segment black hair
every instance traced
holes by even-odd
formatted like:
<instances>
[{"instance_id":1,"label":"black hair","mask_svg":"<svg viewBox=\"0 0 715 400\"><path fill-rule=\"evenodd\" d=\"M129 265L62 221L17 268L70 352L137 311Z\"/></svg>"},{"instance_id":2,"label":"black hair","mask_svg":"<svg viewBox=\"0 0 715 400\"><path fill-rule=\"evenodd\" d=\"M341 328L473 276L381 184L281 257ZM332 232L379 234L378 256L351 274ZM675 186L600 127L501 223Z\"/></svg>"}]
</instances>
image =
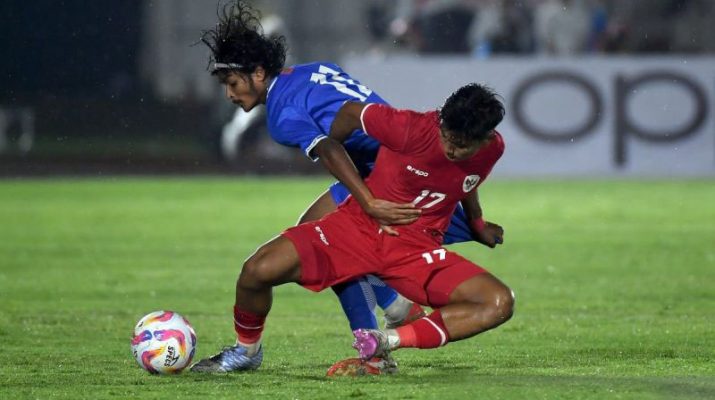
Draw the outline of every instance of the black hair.
<instances>
[{"instance_id":1,"label":"black hair","mask_svg":"<svg viewBox=\"0 0 715 400\"><path fill-rule=\"evenodd\" d=\"M220 7L217 13L219 21L215 28L203 31L200 40L209 47L211 54L209 60L209 69L213 75L218 75L223 81L229 73L234 72L253 73L260 65L269 76L275 76L279 74L285 63L286 55L286 45L284 36L268 37L264 34L260 21L261 13L243 1L237 0ZM215 63L231 64L227 67L215 68Z\"/></svg>"},{"instance_id":2,"label":"black hair","mask_svg":"<svg viewBox=\"0 0 715 400\"><path fill-rule=\"evenodd\" d=\"M441 127L449 132L450 136L460 143L468 143L488 139L494 129L503 119L505 112L504 107L498 96L491 88L475 83L471 83L460 88L449 96L440 110L439 114Z\"/></svg>"}]
</instances>

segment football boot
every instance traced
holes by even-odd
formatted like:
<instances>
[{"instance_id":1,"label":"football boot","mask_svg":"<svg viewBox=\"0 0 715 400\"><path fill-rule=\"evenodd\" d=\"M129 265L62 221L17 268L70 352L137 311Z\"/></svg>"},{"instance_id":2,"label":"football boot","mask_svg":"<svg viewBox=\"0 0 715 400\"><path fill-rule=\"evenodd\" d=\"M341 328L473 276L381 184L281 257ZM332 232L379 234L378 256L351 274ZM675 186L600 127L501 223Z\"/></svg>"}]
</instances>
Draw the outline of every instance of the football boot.
<instances>
[{"instance_id":1,"label":"football boot","mask_svg":"<svg viewBox=\"0 0 715 400\"><path fill-rule=\"evenodd\" d=\"M263 358L263 352L262 345L259 349L253 356L248 356L246 348L237 344L233 346L224 348L221 352L208 358L203 359L191 366L190 370L193 372L221 372L244 371L256 370L261 365Z\"/></svg>"}]
</instances>

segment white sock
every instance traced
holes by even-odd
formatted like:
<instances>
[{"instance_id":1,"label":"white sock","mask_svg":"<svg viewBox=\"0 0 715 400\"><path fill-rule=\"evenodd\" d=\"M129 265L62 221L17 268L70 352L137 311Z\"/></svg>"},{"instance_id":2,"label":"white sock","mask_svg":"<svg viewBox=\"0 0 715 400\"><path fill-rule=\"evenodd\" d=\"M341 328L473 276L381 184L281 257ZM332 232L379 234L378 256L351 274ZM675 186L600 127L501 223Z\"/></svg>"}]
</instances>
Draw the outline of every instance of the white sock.
<instances>
[{"instance_id":1,"label":"white sock","mask_svg":"<svg viewBox=\"0 0 715 400\"><path fill-rule=\"evenodd\" d=\"M399 322L405 319L408 315L413 303L409 300L402 296L398 294L396 299L386 308L384 310L385 318L388 322L393 323Z\"/></svg>"},{"instance_id":2,"label":"white sock","mask_svg":"<svg viewBox=\"0 0 715 400\"><path fill-rule=\"evenodd\" d=\"M254 356L257 353L261 346L261 339L260 339L254 343L250 344L241 343L238 339L236 343L238 344L238 345L247 349L247 356L250 357Z\"/></svg>"},{"instance_id":3,"label":"white sock","mask_svg":"<svg viewBox=\"0 0 715 400\"><path fill-rule=\"evenodd\" d=\"M391 350L393 350L398 348L400 344L400 338L396 330L394 329L388 329L383 332L386 334L389 348Z\"/></svg>"}]
</instances>

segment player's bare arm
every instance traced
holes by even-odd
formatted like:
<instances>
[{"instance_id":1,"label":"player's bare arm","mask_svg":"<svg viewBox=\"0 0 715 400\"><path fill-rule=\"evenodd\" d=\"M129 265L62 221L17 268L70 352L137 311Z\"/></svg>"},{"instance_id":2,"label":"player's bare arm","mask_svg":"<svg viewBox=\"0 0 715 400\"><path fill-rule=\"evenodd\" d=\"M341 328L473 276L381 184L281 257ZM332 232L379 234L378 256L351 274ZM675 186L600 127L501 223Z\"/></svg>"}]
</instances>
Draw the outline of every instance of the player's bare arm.
<instances>
[{"instance_id":1,"label":"player's bare arm","mask_svg":"<svg viewBox=\"0 0 715 400\"><path fill-rule=\"evenodd\" d=\"M324 166L338 179L349 188L351 193L368 215L377 220L389 234L397 235L396 231L390 228L389 225L409 224L415 221L422 212L411 203L399 204L379 199L375 199L363 181L341 143L354 131L361 128L360 115L366 104L348 102L343 105L332 123L329 137L318 143L313 151L319 156Z\"/></svg>"},{"instance_id":2,"label":"player's bare arm","mask_svg":"<svg viewBox=\"0 0 715 400\"><path fill-rule=\"evenodd\" d=\"M481 206L479 202L478 190L475 188L470 195L460 202L462 205L470 223L476 241L493 249L498 244L503 244L504 229L499 225L488 221L484 221Z\"/></svg>"}]
</instances>

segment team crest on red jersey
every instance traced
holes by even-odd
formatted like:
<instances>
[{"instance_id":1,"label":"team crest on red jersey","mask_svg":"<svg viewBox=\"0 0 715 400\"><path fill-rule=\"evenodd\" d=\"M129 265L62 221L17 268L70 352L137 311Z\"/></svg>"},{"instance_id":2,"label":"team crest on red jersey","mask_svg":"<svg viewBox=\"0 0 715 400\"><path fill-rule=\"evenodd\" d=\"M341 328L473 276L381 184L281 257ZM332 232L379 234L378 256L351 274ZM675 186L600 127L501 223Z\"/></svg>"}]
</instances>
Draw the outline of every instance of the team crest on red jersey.
<instances>
[{"instance_id":1,"label":"team crest on red jersey","mask_svg":"<svg viewBox=\"0 0 715 400\"><path fill-rule=\"evenodd\" d=\"M463 183L463 190L465 193L469 192L476 187L480 180L480 177L477 175L467 175Z\"/></svg>"}]
</instances>

